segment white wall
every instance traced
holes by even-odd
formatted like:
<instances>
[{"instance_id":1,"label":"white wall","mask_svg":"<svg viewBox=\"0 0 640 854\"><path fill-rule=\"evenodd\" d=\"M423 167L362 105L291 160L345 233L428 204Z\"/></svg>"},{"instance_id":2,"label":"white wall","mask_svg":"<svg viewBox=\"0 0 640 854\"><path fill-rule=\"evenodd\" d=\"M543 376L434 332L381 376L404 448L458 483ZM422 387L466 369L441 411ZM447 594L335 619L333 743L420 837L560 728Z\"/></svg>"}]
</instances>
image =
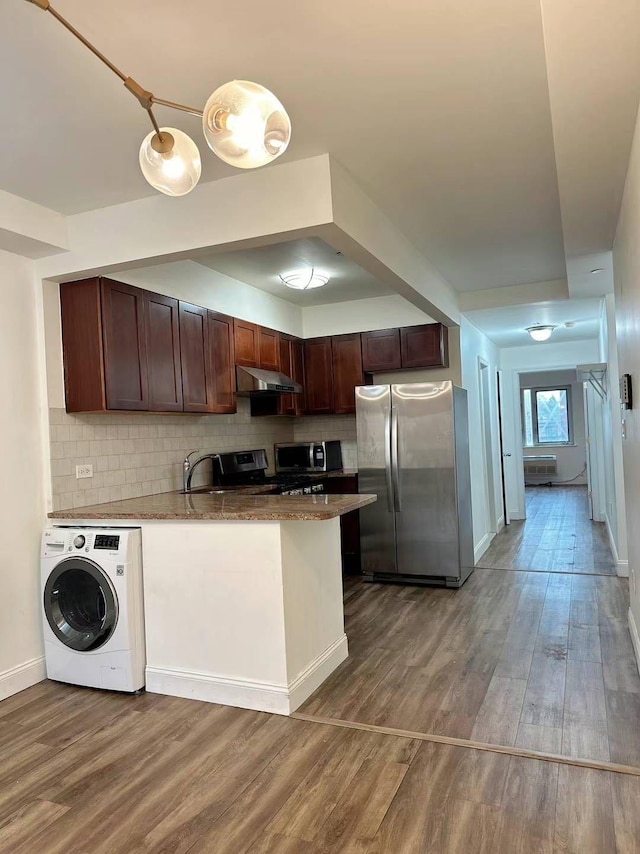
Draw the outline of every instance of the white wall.
<instances>
[{"instance_id":1,"label":"white wall","mask_svg":"<svg viewBox=\"0 0 640 854\"><path fill-rule=\"evenodd\" d=\"M488 547L495 533L504 523L500 467L497 394L497 373L499 365L499 351L495 344L463 316L460 329L461 373L462 386L468 391L469 432L474 546L476 563ZM498 525L493 524L489 518L487 492L489 475L484 466L483 430L480 379L480 359L488 365L490 426L492 451L489 463L492 469L494 499L498 517Z\"/></svg>"},{"instance_id":2,"label":"white wall","mask_svg":"<svg viewBox=\"0 0 640 854\"><path fill-rule=\"evenodd\" d=\"M525 519L525 502L523 468L523 455L520 410L520 388L519 373L555 369L575 368L576 364L595 362L599 361L599 342L595 339L588 340L559 343L550 341L519 347L505 348L500 351L500 363L503 379L503 418L504 452L512 455L505 458L505 473L507 501L509 514L512 519Z\"/></svg>"},{"instance_id":3,"label":"white wall","mask_svg":"<svg viewBox=\"0 0 640 854\"><path fill-rule=\"evenodd\" d=\"M0 317L0 394L3 404L0 414L0 442L4 449L0 490L0 540L4 545L0 566L0 581L5 605L0 623L0 699L44 678L43 651L40 616L39 573L39 545L44 519L44 513L43 420L45 416L42 396L44 382L41 376L41 343L39 333L39 312L33 262L5 252L0 252L0 292L2 296L2 310Z\"/></svg>"},{"instance_id":4,"label":"white wall","mask_svg":"<svg viewBox=\"0 0 640 854\"><path fill-rule=\"evenodd\" d=\"M603 410L605 493L605 520L607 524L612 552L617 563L619 575L628 574L627 525L626 520L622 430L622 420L620 404L619 373L616 332L615 307L615 296L609 293L604 300L601 321L600 350L600 361L607 363L607 400Z\"/></svg>"},{"instance_id":5,"label":"white wall","mask_svg":"<svg viewBox=\"0 0 640 854\"><path fill-rule=\"evenodd\" d=\"M570 386L572 411L573 445L566 445L523 448L524 457L548 453L556 455L558 468L557 475L527 475L526 480L531 483L553 481L570 481L575 484L587 484L586 465L585 421L583 390L583 384L578 382L575 370L549 371L520 374L520 388L559 386Z\"/></svg>"},{"instance_id":6,"label":"white wall","mask_svg":"<svg viewBox=\"0 0 640 854\"><path fill-rule=\"evenodd\" d=\"M432 323L433 319L399 295L395 294L373 298L307 307L302 310L304 338L309 338L414 325Z\"/></svg>"},{"instance_id":7,"label":"white wall","mask_svg":"<svg viewBox=\"0 0 640 854\"><path fill-rule=\"evenodd\" d=\"M627 532L631 604L630 621L637 657L640 658L640 643L637 632L640 621L640 587L638 583L638 573L640 569L640 526L632 522L640 507L640 260L640 121L636 126L622 206L615 239L613 256L614 264L616 326L620 374L629 373L635 386L635 397L634 408L623 413L624 423L623 453L626 506L629 523Z\"/></svg>"}]
</instances>

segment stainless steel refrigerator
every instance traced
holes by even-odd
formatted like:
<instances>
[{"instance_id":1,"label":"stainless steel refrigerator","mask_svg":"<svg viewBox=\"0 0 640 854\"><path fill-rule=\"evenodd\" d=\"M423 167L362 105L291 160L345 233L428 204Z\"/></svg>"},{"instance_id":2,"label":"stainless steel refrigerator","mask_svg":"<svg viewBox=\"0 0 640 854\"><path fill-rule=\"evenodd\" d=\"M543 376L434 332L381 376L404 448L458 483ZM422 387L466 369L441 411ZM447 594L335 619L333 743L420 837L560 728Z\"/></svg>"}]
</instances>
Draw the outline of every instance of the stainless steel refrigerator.
<instances>
[{"instance_id":1,"label":"stainless steel refrigerator","mask_svg":"<svg viewBox=\"0 0 640 854\"><path fill-rule=\"evenodd\" d=\"M402 581L460 587L474 567L468 432L467 391L448 382L361 386L356 389L356 403L359 488L360 493L377 493L378 501L360 510L362 570L370 580Z\"/></svg>"}]
</instances>

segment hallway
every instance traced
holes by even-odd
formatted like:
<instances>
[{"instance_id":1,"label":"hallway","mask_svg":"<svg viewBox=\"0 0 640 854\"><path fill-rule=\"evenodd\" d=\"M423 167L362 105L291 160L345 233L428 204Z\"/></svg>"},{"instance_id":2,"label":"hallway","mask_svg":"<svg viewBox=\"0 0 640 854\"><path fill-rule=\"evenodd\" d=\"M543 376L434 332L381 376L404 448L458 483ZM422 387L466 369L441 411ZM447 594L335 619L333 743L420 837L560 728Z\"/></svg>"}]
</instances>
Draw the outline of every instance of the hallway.
<instances>
[{"instance_id":1,"label":"hallway","mask_svg":"<svg viewBox=\"0 0 640 854\"><path fill-rule=\"evenodd\" d=\"M587 487L571 486L535 486L526 488L527 520L514 521L500 532L478 563L484 568L598 575L617 575L608 540L605 523L593 522L589 519Z\"/></svg>"}]
</instances>

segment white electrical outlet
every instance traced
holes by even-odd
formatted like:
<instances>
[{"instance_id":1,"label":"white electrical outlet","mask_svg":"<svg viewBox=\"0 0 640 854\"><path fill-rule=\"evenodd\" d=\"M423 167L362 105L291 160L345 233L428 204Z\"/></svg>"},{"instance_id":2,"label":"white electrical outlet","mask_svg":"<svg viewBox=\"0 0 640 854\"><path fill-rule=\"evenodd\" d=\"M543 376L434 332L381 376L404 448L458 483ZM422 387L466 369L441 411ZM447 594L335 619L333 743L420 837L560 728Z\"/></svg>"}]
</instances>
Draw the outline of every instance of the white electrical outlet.
<instances>
[{"instance_id":1,"label":"white electrical outlet","mask_svg":"<svg viewBox=\"0 0 640 854\"><path fill-rule=\"evenodd\" d=\"M76 479L93 478L93 468L92 464L86 464L82 465L76 465Z\"/></svg>"}]
</instances>

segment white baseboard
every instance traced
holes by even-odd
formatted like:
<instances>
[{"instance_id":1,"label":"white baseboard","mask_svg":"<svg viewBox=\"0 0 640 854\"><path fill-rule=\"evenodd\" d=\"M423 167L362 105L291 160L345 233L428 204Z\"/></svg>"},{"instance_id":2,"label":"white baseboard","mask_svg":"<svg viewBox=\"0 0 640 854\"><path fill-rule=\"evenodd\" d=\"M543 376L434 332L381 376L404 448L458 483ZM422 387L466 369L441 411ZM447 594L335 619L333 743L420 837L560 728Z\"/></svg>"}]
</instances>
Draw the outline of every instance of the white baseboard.
<instances>
[{"instance_id":1,"label":"white baseboard","mask_svg":"<svg viewBox=\"0 0 640 854\"><path fill-rule=\"evenodd\" d=\"M486 533L475 548L474 551L474 562L475 566L482 557L489 547L496 535L495 533Z\"/></svg>"},{"instance_id":2,"label":"white baseboard","mask_svg":"<svg viewBox=\"0 0 640 854\"><path fill-rule=\"evenodd\" d=\"M174 668L146 667L146 690L150 692L198 700L288 716L323 682L334 669L348 657L347 635L343 635L325 650L289 684L282 684L231 678L208 673Z\"/></svg>"},{"instance_id":3,"label":"white baseboard","mask_svg":"<svg viewBox=\"0 0 640 854\"><path fill-rule=\"evenodd\" d=\"M289 693L290 713L296 710L326 679L340 664L348 658L348 643L346 634L343 634L298 675L288 686Z\"/></svg>"},{"instance_id":4,"label":"white baseboard","mask_svg":"<svg viewBox=\"0 0 640 854\"><path fill-rule=\"evenodd\" d=\"M0 673L0 701L6 698L22 691L42 681L46 678L45 656L41 656Z\"/></svg>"},{"instance_id":5,"label":"white baseboard","mask_svg":"<svg viewBox=\"0 0 640 854\"><path fill-rule=\"evenodd\" d=\"M499 532L506 526L505 523L505 519L504 515L501 515L498 520L497 523L497 533L501 533Z\"/></svg>"},{"instance_id":6,"label":"white baseboard","mask_svg":"<svg viewBox=\"0 0 640 854\"><path fill-rule=\"evenodd\" d=\"M628 560L620 560L615 540L608 516L606 514L604 521L605 521L610 547L617 571L617 575L621 577L629 577L629 564Z\"/></svg>"},{"instance_id":7,"label":"white baseboard","mask_svg":"<svg viewBox=\"0 0 640 854\"><path fill-rule=\"evenodd\" d=\"M636 663L640 673L640 637L638 633L638 630L632 610L629 607L628 616L628 622L633 646L636 658Z\"/></svg>"}]
</instances>

